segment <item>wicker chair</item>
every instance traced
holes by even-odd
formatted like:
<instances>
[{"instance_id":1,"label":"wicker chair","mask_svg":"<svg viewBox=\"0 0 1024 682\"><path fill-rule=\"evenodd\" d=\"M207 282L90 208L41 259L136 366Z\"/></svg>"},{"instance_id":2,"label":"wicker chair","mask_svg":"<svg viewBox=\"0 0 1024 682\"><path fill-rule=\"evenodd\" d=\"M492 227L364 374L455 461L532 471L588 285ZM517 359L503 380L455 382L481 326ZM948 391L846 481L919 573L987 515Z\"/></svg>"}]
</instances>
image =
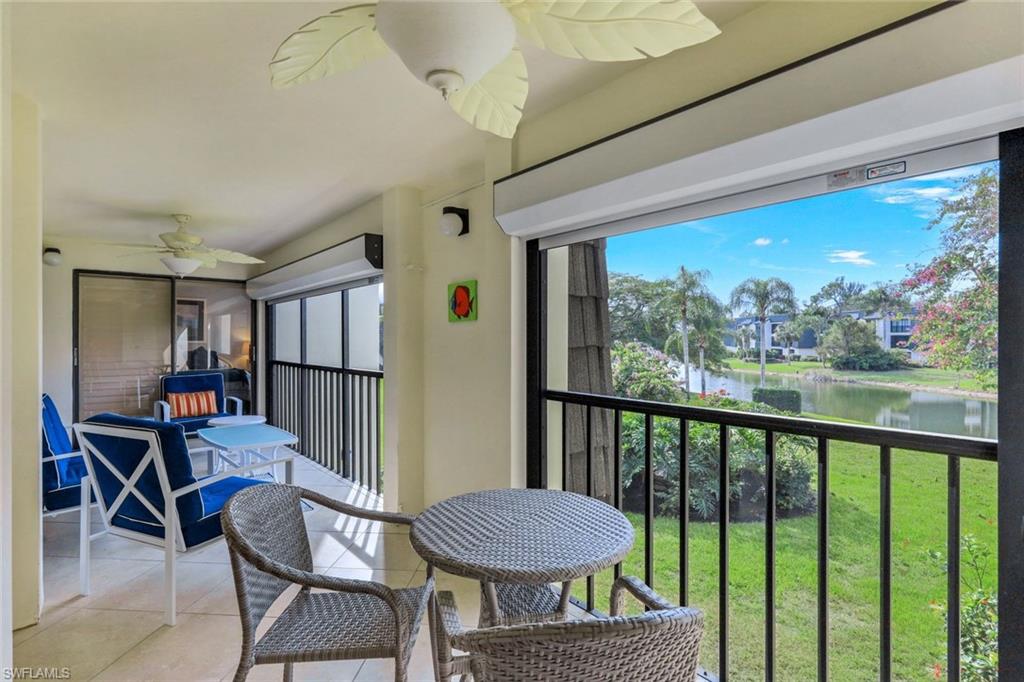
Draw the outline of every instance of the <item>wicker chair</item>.
<instances>
[{"instance_id":1,"label":"wicker chair","mask_svg":"<svg viewBox=\"0 0 1024 682\"><path fill-rule=\"evenodd\" d=\"M438 593L435 603L440 615L441 632L432 634L432 642L437 652L439 678L446 681L457 675L480 682L537 682L583 680L694 680L697 672L699 647L703 631L703 614L697 609L672 606L635 577L623 576L616 580L611 591L611 618L530 624L463 631L451 593ZM626 591L650 610L639 616L621 617ZM468 652L466 656L453 657L452 647Z\"/></svg>"},{"instance_id":2,"label":"wicker chair","mask_svg":"<svg viewBox=\"0 0 1024 682\"><path fill-rule=\"evenodd\" d=\"M413 516L357 508L297 486L266 484L245 489L234 495L223 508L221 519L229 550L242 624L242 652L234 680L241 682L255 664L284 663L284 680L291 680L293 663L301 662L374 658L395 658L395 681L407 681L407 666L420 625L435 587L431 576L421 588L393 589L375 582L334 577L312 573L312 559L300 500L304 499L348 515L390 523L411 524ZM255 630L273 602L293 583L303 588L265 634L257 642ZM310 588L319 588L331 591L313 593Z\"/></svg>"}]
</instances>

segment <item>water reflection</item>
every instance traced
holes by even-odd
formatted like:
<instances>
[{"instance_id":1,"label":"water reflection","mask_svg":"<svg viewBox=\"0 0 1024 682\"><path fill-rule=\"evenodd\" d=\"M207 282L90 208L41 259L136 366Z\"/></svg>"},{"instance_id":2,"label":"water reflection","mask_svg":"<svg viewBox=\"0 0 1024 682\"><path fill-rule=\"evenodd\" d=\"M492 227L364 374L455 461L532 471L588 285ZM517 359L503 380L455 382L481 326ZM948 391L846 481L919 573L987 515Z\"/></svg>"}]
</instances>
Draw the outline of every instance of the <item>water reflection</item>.
<instances>
[{"instance_id":1,"label":"water reflection","mask_svg":"<svg viewBox=\"0 0 1024 682\"><path fill-rule=\"evenodd\" d=\"M996 438L997 401L971 398L924 390L911 390L850 383L815 382L791 376L767 375L768 385L799 390L802 395L803 411L849 419L895 428L989 438ZM751 400L753 389L759 385L759 374L744 372L728 372L723 376L708 376L708 391L723 389L736 398Z\"/></svg>"}]
</instances>

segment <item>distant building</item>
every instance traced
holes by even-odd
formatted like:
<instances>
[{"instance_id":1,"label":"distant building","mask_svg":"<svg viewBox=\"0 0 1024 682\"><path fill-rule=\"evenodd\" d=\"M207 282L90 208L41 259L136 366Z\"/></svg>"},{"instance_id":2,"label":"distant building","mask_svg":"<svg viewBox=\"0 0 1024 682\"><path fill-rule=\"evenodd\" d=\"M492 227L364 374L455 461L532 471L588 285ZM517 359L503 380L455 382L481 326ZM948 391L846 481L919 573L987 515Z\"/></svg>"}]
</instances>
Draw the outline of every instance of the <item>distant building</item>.
<instances>
[{"instance_id":1,"label":"distant building","mask_svg":"<svg viewBox=\"0 0 1024 682\"><path fill-rule=\"evenodd\" d=\"M817 359L819 355L816 336L812 330L806 330L795 345L785 346L777 336L778 327L796 317L792 314L777 314L769 316L764 330L760 330L760 323L757 318L751 316L736 318L729 323L724 340L727 351L736 352L740 349L738 329L746 325L754 330L753 348L759 348L761 341L765 343L767 349L780 351L784 355L800 359ZM905 350L910 360L916 362L924 361L924 354L915 350L910 340L916 321L913 317L894 317L862 311L848 311L843 315L870 323L874 326L876 335L882 348L889 349Z\"/></svg>"}]
</instances>

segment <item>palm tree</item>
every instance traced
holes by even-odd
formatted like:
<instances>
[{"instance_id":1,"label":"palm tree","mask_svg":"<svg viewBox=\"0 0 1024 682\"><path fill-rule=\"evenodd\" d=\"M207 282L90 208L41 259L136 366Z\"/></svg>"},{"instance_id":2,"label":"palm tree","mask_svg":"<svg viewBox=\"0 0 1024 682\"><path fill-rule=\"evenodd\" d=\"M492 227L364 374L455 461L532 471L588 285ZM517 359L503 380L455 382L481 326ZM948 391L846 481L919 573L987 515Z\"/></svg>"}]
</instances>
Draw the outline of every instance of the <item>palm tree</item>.
<instances>
[{"instance_id":1,"label":"palm tree","mask_svg":"<svg viewBox=\"0 0 1024 682\"><path fill-rule=\"evenodd\" d=\"M741 353L741 360L748 360L754 338L755 332L753 325L747 324L742 324L737 327L737 336Z\"/></svg>"},{"instance_id":2,"label":"palm tree","mask_svg":"<svg viewBox=\"0 0 1024 682\"><path fill-rule=\"evenodd\" d=\"M796 302L793 287L788 283L778 278L765 279L749 278L740 283L731 293L731 306L757 318L759 322L760 376L760 386L764 386L766 382L766 353L765 332L769 313L790 313L796 311Z\"/></svg>"},{"instance_id":3,"label":"palm tree","mask_svg":"<svg viewBox=\"0 0 1024 682\"><path fill-rule=\"evenodd\" d=\"M791 352L799 343L804 331L796 320L791 320L780 325L776 330L776 336L782 343L786 351L785 358L787 363L791 362L792 356Z\"/></svg>"},{"instance_id":4,"label":"palm tree","mask_svg":"<svg viewBox=\"0 0 1024 682\"><path fill-rule=\"evenodd\" d=\"M662 303L670 308L668 316L673 317L678 314L679 326L665 342L665 352L671 354L673 349L681 351L684 368L684 380L687 397L690 393L689 332L689 314L691 304L697 299L708 295L706 283L710 276L708 270L689 270L684 266L680 266L678 275L672 283L670 292Z\"/></svg>"},{"instance_id":5,"label":"palm tree","mask_svg":"<svg viewBox=\"0 0 1024 682\"><path fill-rule=\"evenodd\" d=\"M721 303L710 294L694 300L691 309L690 319L693 329L692 340L698 352L701 389L702 394L707 393L705 360L707 353L711 350L720 351L715 355L724 355L725 351L722 341L726 326L726 316Z\"/></svg>"}]
</instances>

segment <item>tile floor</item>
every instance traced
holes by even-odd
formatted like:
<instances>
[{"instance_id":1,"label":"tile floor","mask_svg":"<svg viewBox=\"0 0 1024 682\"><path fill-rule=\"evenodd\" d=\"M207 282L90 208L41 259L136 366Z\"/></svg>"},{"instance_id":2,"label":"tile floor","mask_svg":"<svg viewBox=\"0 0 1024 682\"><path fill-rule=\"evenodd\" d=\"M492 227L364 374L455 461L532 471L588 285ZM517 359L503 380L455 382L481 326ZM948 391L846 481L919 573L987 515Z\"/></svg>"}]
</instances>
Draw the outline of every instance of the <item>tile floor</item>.
<instances>
[{"instance_id":1,"label":"tile floor","mask_svg":"<svg viewBox=\"0 0 1024 682\"><path fill-rule=\"evenodd\" d=\"M40 624L14 632L15 666L30 668L67 668L74 680L231 680L240 648L241 630L227 550L223 540L180 558L178 566L178 624L171 628L162 624L162 549L110 535L94 541L92 552L92 594L85 598L78 594L77 512L47 519L44 524L44 577L45 603ZM424 583L425 567L408 543L405 528L342 516L323 508L316 508L304 515L317 570L339 576L377 580L395 588ZM296 680L381 681L393 679L393 664L387 660L296 664ZM294 472L295 483L346 501L367 506L380 505L380 501L305 458L297 457ZM438 577L439 589L453 590L467 626L475 625L478 614L478 586L470 581L442 574ZM433 680L428 633L424 623L411 658L411 680ZM249 680L280 680L283 671L280 664L254 667ZM264 630L282 610L294 592L286 592L264 620Z\"/></svg>"}]
</instances>

